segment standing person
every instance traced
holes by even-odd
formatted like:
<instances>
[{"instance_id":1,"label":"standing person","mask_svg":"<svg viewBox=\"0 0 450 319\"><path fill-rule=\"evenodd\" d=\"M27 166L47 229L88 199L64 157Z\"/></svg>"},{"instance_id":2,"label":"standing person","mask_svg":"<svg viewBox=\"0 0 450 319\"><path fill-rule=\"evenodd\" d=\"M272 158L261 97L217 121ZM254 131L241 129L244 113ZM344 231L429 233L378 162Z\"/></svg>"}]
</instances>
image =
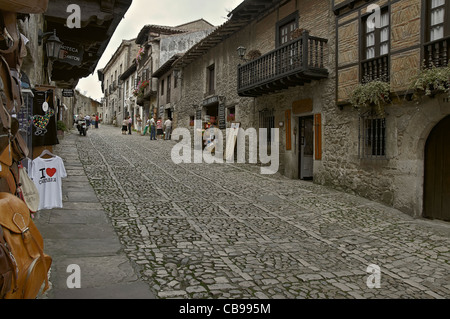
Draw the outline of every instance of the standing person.
<instances>
[{"instance_id":1,"label":"standing person","mask_svg":"<svg viewBox=\"0 0 450 319\"><path fill-rule=\"evenodd\" d=\"M129 122L127 118L126 117L123 121L122 126L122 135L126 135L128 130L128 124Z\"/></svg>"},{"instance_id":2,"label":"standing person","mask_svg":"<svg viewBox=\"0 0 450 319\"><path fill-rule=\"evenodd\" d=\"M169 119L164 123L165 131L165 140L171 140L172 126L172 121L173 120Z\"/></svg>"},{"instance_id":3,"label":"standing person","mask_svg":"<svg viewBox=\"0 0 450 319\"><path fill-rule=\"evenodd\" d=\"M163 122L161 118L159 118L156 124L157 133L158 139L162 140L164 133L163 126Z\"/></svg>"},{"instance_id":4,"label":"standing person","mask_svg":"<svg viewBox=\"0 0 450 319\"><path fill-rule=\"evenodd\" d=\"M99 118L98 113L95 117L96 125L95 123L95 128L98 129L99 127Z\"/></svg>"},{"instance_id":5,"label":"standing person","mask_svg":"<svg viewBox=\"0 0 450 319\"><path fill-rule=\"evenodd\" d=\"M132 127L133 121L131 117L129 115L128 120L128 132L129 130L128 134L131 135L132 135Z\"/></svg>"},{"instance_id":6,"label":"standing person","mask_svg":"<svg viewBox=\"0 0 450 319\"><path fill-rule=\"evenodd\" d=\"M138 114L136 118L137 126L137 130L138 132L142 132L142 120L139 114Z\"/></svg>"},{"instance_id":7,"label":"standing person","mask_svg":"<svg viewBox=\"0 0 450 319\"><path fill-rule=\"evenodd\" d=\"M153 117L149 120L149 124L151 132L151 140L156 140L156 123L154 118Z\"/></svg>"}]
</instances>

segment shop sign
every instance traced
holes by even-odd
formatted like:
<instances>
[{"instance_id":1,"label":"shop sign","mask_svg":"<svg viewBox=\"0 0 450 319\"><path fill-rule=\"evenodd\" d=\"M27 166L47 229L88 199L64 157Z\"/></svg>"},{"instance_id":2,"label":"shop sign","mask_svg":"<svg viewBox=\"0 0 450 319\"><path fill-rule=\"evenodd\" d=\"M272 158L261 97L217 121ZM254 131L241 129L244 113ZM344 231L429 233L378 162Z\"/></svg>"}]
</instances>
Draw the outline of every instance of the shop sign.
<instances>
[{"instance_id":1,"label":"shop sign","mask_svg":"<svg viewBox=\"0 0 450 319\"><path fill-rule=\"evenodd\" d=\"M74 90L72 89L63 89L62 94L63 97L67 97L69 98L74 97Z\"/></svg>"},{"instance_id":2,"label":"shop sign","mask_svg":"<svg viewBox=\"0 0 450 319\"><path fill-rule=\"evenodd\" d=\"M60 55L60 62L61 62L76 66L80 66L82 64L84 51L81 47L74 43L68 42L64 42L64 44L61 48Z\"/></svg>"}]
</instances>

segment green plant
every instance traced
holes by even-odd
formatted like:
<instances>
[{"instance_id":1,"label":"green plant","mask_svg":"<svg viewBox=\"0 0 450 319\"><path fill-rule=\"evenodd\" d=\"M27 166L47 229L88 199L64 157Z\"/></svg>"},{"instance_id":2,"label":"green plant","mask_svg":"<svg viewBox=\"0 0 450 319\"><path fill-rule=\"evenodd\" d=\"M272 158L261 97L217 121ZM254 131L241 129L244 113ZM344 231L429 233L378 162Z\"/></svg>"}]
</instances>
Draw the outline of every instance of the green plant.
<instances>
[{"instance_id":1,"label":"green plant","mask_svg":"<svg viewBox=\"0 0 450 319\"><path fill-rule=\"evenodd\" d=\"M66 132L67 130L67 128L64 122L60 121L58 121L57 124L57 129L58 131L62 131Z\"/></svg>"},{"instance_id":2,"label":"green plant","mask_svg":"<svg viewBox=\"0 0 450 319\"><path fill-rule=\"evenodd\" d=\"M384 105L391 102L390 97L390 83L385 81L379 80L372 80L374 81L369 81L359 84L352 93L350 98L350 102L354 107L358 109L375 107L375 111L380 115L384 115Z\"/></svg>"},{"instance_id":3,"label":"green plant","mask_svg":"<svg viewBox=\"0 0 450 319\"><path fill-rule=\"evenodd\" d=\"M422 69L412 80L411 88L417 91L422 91L428 96L433 96L437 92L444 92L448 93L450 98L450 64L444 67L437 67L433 65L430 69L423 65Z\"/></svg>"}]
</instances>

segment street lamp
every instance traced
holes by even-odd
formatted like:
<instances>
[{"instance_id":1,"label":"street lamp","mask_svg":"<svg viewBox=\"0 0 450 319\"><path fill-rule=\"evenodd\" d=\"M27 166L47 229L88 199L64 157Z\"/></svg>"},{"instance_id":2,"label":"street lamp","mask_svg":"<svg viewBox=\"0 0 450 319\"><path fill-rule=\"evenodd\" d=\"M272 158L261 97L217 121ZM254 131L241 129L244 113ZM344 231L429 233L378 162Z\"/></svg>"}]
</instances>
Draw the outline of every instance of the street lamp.
<instances>
[{"instance_id":1,"label":"street lamp","mask_svg":"<svg viewBox=\"0 0 450 319\"><path fill-rule=\"evenodd\" d=\"M237 49L238 54L240 58L240 59L245 61L244 56L245 58L246 51L247 49L245 47L241 46Z\"/></svg>"},{"instance_id":2,"label":"street lamp","mask_svg":"<svg viewBox=\"0 0 450 319\"><path fill-rule=\"evenodd\" d=\"M38 38L38 45L42 45L43 41L46 36L50 36L49 37L46 42L46 51L48 59L53 61L54 60L59 59L61 48L63 44L63 42L58 38L56 34L56 29L52 32L43 33L40 29L39 31Z\"/></svg>"}]
</instances>

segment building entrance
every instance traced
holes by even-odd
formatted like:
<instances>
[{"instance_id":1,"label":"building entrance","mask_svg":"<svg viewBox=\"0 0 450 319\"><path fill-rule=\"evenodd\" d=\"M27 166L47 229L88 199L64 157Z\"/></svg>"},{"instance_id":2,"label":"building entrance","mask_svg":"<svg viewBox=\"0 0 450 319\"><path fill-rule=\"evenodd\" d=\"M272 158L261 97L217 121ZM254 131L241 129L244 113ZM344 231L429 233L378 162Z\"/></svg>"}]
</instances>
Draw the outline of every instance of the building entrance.
<instances>
[{"instance_id":1,"label":"building entrance","mask_svg":"<svg viewBox=\"0 0 450 319\"><path fill-rule=\"evenodd\" d=\"M428 139L425 150L425 171L424 194L424 217L426 218L450 221L450 145L448 141L450 140L450 116L446 116L432 131Z\"/></svg>"},{"instance_id":2,"label":"building entrance","mask_svg":"<svg viewBox=\"0 0 450 319\"><path fill-rule=\"evenodd\" d=\"M309 116L307 117L301 117L299 120L300 135L299 144L299 178L302 180L312 180L314 171L314 116Z\"/></svg>"}]
</instances>

